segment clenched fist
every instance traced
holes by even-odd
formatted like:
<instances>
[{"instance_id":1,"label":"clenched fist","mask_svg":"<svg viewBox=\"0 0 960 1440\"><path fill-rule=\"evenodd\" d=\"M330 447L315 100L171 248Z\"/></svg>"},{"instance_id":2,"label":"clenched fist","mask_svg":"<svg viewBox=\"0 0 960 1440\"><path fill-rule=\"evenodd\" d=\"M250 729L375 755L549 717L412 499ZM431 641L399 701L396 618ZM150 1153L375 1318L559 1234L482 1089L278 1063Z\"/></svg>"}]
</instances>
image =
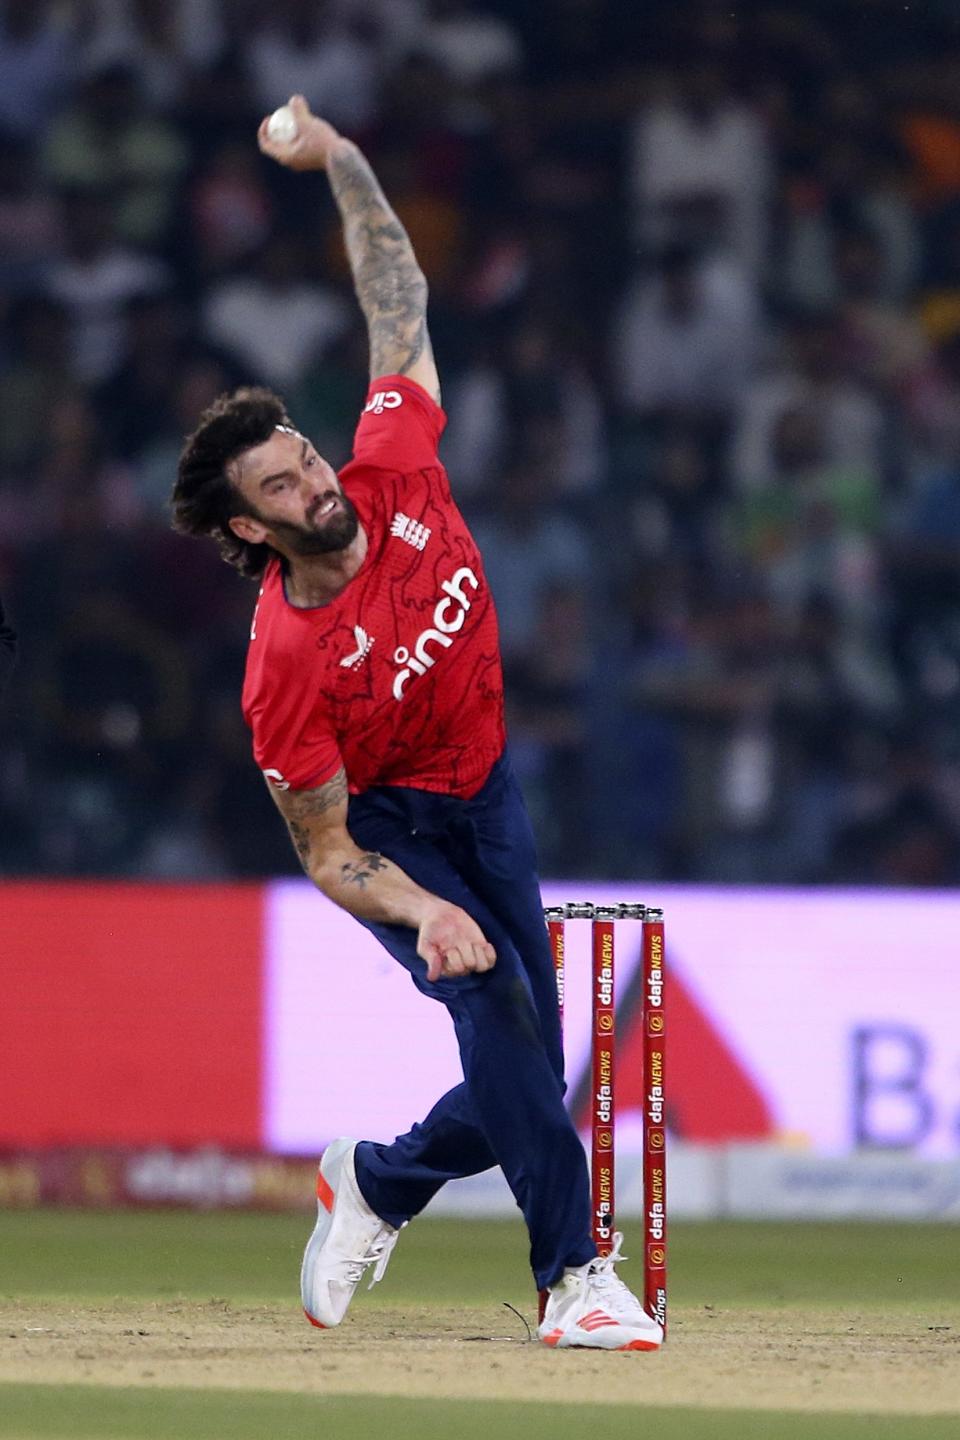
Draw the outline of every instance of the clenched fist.
<instances>
[{"instance_id":1,"label":"clenched fist","mask_svg":"<svg viewBox=\"0 0 960 1440\"><path fill-rule=\"evenodd\" d=\"M296 171L321 170L326 169L331 152L336 145L348 144L335 128L326 121L313 115L303 96L297 95L290 98L289 106L296 118L297 134L291 141L279 141L271 138L268 132L269 117L265 117L258 130L258 143L261 151L279 163Z\"/></svg>"},{"instance_id":2,"label":"clenched fist","mask_svg":"<svg viewBox=\"0 0 960 1440\"><path fill-rule=\"evenodd\" d=\"M425 910L419 926L417 952L427 963L427 979L432 982L442 977L459 977L471 972L480 973L492 968L496 960L495 948L487 941L476 922L460 907L438 900Z\"/></svg>"}]
</instances>

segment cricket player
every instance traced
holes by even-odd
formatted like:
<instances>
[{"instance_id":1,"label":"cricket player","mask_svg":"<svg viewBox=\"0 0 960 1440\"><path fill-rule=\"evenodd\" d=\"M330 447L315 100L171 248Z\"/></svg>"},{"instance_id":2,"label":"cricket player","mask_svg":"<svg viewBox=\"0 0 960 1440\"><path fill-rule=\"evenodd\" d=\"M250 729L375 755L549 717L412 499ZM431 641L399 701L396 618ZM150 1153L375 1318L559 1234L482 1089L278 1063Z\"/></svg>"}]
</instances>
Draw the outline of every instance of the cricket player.
<instances>
[{"instance_id":1,"label":"cricket player","mask_svg":"<svg viewBox=\"0 0 960 1440\"><path fill-rule=\"evenodd\" d=\"M370 335L370 385L349 461L338 476L268 390L243 388L207 409L182 452L173 498L175 527L216 539L225 558L259 582L242 701L255 755L309 879L377 936L425 996L446 1006L455 1027L465 1079L393 1143L336 1139L320 1159L317 1222L304 1256L300 1288L307 1318L321 1329L339 1324L366 1269L379 1281L399 1233L447 1181L500 1165L527 1223L534 1282L548 1296L538 1335L548 1346L650 1351L660 1345L663 1333L616 1274L620 1236L610 1257L599 1259L593 1241L586 1156L563 1104L563 1064L556 987L542 913L532 831L506 751L496 616L480 554L454 502L436 447L445 422L427 326L427 287L408 238L360 150L294 96L295 139L276 144L260 126L260 150L294 171L325 170L340 214L355 287Z\"/></svg>"}]
</instances>

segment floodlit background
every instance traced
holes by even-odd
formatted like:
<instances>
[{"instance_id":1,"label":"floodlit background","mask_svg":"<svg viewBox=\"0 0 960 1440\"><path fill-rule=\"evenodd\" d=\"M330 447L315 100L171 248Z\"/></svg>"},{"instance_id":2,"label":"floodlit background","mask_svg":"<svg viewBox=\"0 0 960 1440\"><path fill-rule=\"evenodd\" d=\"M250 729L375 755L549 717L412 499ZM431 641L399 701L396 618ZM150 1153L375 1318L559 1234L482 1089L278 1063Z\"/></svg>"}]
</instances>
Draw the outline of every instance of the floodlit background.
<instances>
[{"instance_id":1,"label":"floodlit background","mask_svg":"<svg viewBox=\"0 0 960 1440\"><path fill-rule=\"evenodd\" d=\"M951 3L637 4L622 0L278 0L268 6L237 0L8 0L0 9L0 255L4 322L0 366L0 589L23 634L24 662L1 721L0 862L6 872L204 878L294 873L296 863L252 765L236 701L252 592L207 547L170 535L165 509L179 445L209 399L242 379L271 383L332 462L344 461L364 391L365 344L323 178L297 179L257 157L255 122L296 89L365 147L415 242L432 287L431 320L450 420L443 453L499 594L514 751L536 819L547 874L747 882L950 885L958 875L960 687L960 142L955 83L956 10Z\"/></svg>"},{"instance_id":2,"label":"floodlit background","mask_svg":"<svg viewBox=\"0 0 960 1440\"><path fill-rule=\"evenodd\" d=\"M366 343L324 177L294 177L258 157L257 120L296 91L363 145L411 235L431 284L431 325L449 419L442 452L499 599L512 745L555 895L664 900L674 978L674 1199L694 1212L955 1213L957 1205L956 885L960 855L960 31L953 0L722 4L611 0L4 0L0 17L0 589L23 652L0 712L0 946L9 1002L0 1011L0 1148L17 1153L73 1144L260 1146L278 1153L312 1150L340 1129L403 1126L457 1071L449 1034L424 1050L438 1017L409 991L410 1029L391 1025L389 962L307 888L251 757L238 702L253 590L203 545L172 535L165 510L181 440L216 394L242 381L270 383L331 463L344 462L366 386ZM356 1005L355 1070L337 1105L311 1106L325 1064L324 1023ZM370 1071L374 1061L419 1090L405 1103ZM340 995L344 966L363 951L364 987ZM735 1189L743 1144L761 1169ZM0 1201L30 1191L1 1167ZM570 1098L584 1061L573 1018ZM636 1148L627 1106L621 1144Z\"/></svg>"}]
</instances>

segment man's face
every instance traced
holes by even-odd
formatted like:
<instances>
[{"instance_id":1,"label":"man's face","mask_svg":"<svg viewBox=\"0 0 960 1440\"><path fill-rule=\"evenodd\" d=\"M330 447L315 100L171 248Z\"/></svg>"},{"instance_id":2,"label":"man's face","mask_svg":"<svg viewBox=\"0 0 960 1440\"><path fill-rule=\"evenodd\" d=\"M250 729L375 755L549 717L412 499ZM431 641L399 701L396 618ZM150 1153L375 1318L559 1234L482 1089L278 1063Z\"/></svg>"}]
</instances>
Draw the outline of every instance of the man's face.
<instances>
[{"instance_id":1,"label":"man's face","mask_svg":"<svg viewBox=\"0 0 960 1440\"><path fill-rule=\"evenodd\" d=\"M235 534L253 544L267 543L287 557L331 554L348 548L358 533L358 517L355 508L343 491L335 472L306 438L290 429L276 429L267 441L243 453L228 466L228 477L244 499L247 513L232 517L229 523Z\"/></svg>"}]
</instances>

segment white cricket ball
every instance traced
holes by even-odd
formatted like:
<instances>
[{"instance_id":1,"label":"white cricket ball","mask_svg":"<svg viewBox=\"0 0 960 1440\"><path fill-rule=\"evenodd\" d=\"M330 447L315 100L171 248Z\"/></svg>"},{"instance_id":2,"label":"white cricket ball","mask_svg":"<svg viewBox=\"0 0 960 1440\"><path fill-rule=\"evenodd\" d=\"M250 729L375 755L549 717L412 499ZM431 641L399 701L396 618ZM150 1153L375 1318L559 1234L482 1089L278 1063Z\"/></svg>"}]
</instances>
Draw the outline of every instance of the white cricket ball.
<instances>
[{"instance_id":1,"label":"white cricket ball","mask_svg":"<svg viewBox=\"0 0 960 1440\"><path fill-rule=\"evenodd\" d=\"M269 118L267 128L268 137L276 143L283 144L292 142L296 137L298 132L296 119L293 111L288 104L277 109Z\"/></svg>"}]
</instances>

